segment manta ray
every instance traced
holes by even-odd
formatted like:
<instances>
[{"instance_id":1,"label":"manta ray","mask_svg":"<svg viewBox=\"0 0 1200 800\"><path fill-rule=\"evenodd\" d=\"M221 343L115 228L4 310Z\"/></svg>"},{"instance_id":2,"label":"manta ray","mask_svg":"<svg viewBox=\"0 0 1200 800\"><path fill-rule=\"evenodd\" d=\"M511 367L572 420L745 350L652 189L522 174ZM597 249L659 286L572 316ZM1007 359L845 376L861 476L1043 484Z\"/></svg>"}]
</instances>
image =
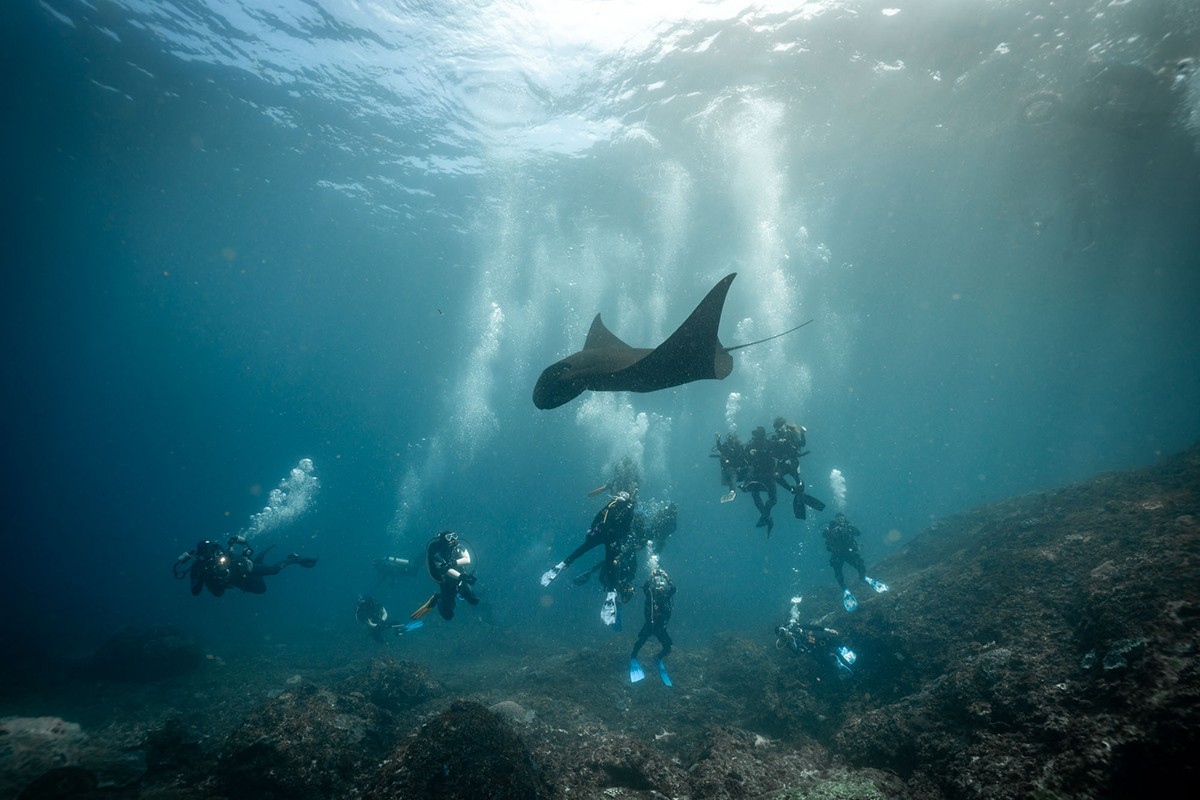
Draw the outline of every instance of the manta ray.
<instances>
[{"instance_id":1,"label":"manta ray","mask_svg":"<svg viewBox=\"0 0 1200 800\"><path fill-rule=\"evenodd\" d=\"M547 367L538 379L533 392L533 400L536 407L543 410L559 407L579 396L583 391L627 391L643 393L656 391L700 380L723 380L733 371L732 351L782 336L808 324L808 322L766 339L726 348L718 340L718 328L727 292L737 273L731 273L718 282L677 330L656 348L633 348L606 328L598 313L592 322L583 349Z\"/></svg>"}]
</instances>

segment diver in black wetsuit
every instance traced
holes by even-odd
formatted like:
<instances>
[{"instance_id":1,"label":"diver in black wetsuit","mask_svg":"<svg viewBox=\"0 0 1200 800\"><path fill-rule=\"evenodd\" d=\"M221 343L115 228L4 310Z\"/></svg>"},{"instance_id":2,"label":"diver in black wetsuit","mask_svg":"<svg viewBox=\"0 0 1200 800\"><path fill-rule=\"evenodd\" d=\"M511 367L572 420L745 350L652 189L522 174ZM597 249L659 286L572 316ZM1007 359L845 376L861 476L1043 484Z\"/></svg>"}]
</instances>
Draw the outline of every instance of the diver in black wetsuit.
<instances>
[{"instance_id":1,"label":"diver in black wetsuit","mask_svg":"<svg viewBox=\"0 0 1200 800\"><path fill-rule=\"evenodd\" d=\"M458 595L472 605L476 605L480 602L472 587L476 582L475 576L465 571L473 566L470 552L460 544L456 532L447 530L441 533L431 541L427 547L426 565L431 578L441 586L439 592L431 596L429 600L410 617L415 620L432 610L436 606L444 619L449 620L453 618Z\"/></svg>"},{"instance_id":2,"label":"diver in black wetsuit","mask_svg":"<svg viewBox=\"0 0 1200 800\"><path fill-rule=\"evenodd\" d=\"M831 555L829 561L839 585L843 590L843 604L847 611L853 611L857 606L857 600L846 586L843 571L843 564L848 563L858 571L861 581L868 583L878 594L888 591L887 585L867 577L865 564L862 558L856 538L861 535L859 529L849 523L843 513L837 513L833 521L828 523L822 535Z\"/></svg>"},{"instance_id":3,"label":"diver in black wetsuit","mask_svg":"<svg viewBox=\"0 0 1200 800\"><path fill-rule=\"evenodd\" d=\"M616 606L622 560L629 554L631 561L634 548L630 546L635 513L635 501L632 495L622 492L610 500L595 516L583 543L567 557L542 575L541 584L547 587L566 568L588 551L600 545L605 546L605 556L599 570L601 584L607 593L601 616L605 623L611 625L616 623Z\"/></svg>"},{"instance_id":4,"label":"diver in black wetsuit","mask_svg":"<svg viewBox=\"0 0 1200 800\"><path fill-rule=\"evenodd\" d=\"M773 530L774 522L770 515L772 509L777 501L775 459L771 445L766 436L764 427L760 426L753 430L751 439L746 448L746 457L750 471L750 478L742 487L743 491L750 491L754 502L761 515L755 527L766 527L768 538ZM764 490L768 496L765 505L760 495Z\"/></svg>"},{"instance_id":5,"label":"diver in black wetsuit","mask_svg":"<svg viewBox=\"0 0 1200 800\"><path fill-rule=\"evenodd\" d=\"M666 629L671 617L673 606L673 598L677 589L664 570L655 569L642 587L646 597L644 610L645 622L639 634L631 655L631 660L636 660L640 651L651 636L657 637L663 648L655 659L659 662L671 652L672 641Z\"/></svg>"},{"instance_id":6,"label":"diver in black wetsuit","mask_svg":"<svg viewBox=\"0 0 1200 800\"><path fill-rule=\"evenodd\" d=\"M794 654L807 653L823 666L832 666L841 677L848 677L853 674L851 666L857 658L854 653L840 638L837 630L821 627L802 627L797 620L776 629L776 649L790 649Z\"/></svg>"},{"instance_id":7,"label":"diver in black wetsuit","mask_svg":"<svg viewBox=\"0 0 1200 800\"><path fill-rule=\"evenodd\" d=\"M308 569L316 565L317 558L306 558L294 553L287 556L283 561L270 565L263 564L263 559L273 545L256 556L244 537L236 536L229 538L227 547L223 548L216 542L209 540L199 542L195 550L186 552L179 556L172 569L176 578L190 577L192 595L198 595L207 587L212 595L221 597L228 588L237 588L245 592L260 594L267 592L263 576L278 574L284 567L295 564ZM241 552L235 552L234 546L242 547Z\"/></svg>"},{"instance_id":8,"label":"diver in black wetsuit","mask_svg":"<svg viewBox=\"0 0 1200 800\"><path fill-rule=\"evenodd\" d=\"M774 431L769 438L776 460L775 475L777 483L793 494L793 513L797 519L806 519L808 506L820 511L825 509L825 504L807 493L806 486L798 471L799 459L808 453L803 450L806 443L806 429L793 423L789 423L779 415L773 422ZM789 475L795 483L785 480Z\"/></svg>"},{"instance_id":9,"label":"diver in black wetsuit","mask_svg":"<svg viewBox=\"0 0 1200 800\"><path fill-rule=\"evenodd\" d=\"M677 505L673 501L658 505L648 516L639 508L635 509L629 536L619 546L620 555L617 582L625 594L632 594L632 588L629 584L636 570L636 554L652 542L656 553L662 553L666 544L677 529ZM573 578L573 585L581 586L587 583L593 574L600 570L607 562L604 558L586 571Z\"/></svg>"},{"instance_id":10,"label":"diver in black wetsuit","mask_svg":"<svg viewBox=\"0 0 1200 800\"><path fill-rule=\"evenodd\" d=\"M719 459L721 485L728 487L729 493L722 496L722 502L728 502L736 498L735 487L749 478L749 467L746 461L744 448L736 433L731 431L726 436L723 443L719 433L715 433L716 443L713 447L713 452L709 457Z\"/></svg>"},{"instance_id":11,"label":"diver in black wetsuit","mask_svg":"<svg viewBox=\"0 0 1200 800\"><path fill-rule=\"evenodd\" d=\"M387 609L372 595L359 598L355 611L356 621L367 628L369 635L376 641L380 643L384 642L383 635L384 631L394 631L398 636L422 626L420 621L404 623L390 619Z\"/></svg>"},{"instance_id":12,"label":"diver in black wetsuit","mask_svg":"<svg viewBox=\"0 0 1200 800\"><path fill-rule=\"evenodd\" d=\"M798 473L798 466L806 440L806 429L793 423L788 423L783 416L777 416L773 422L774 431L769 437L776 461L776 478L778 483L790 492L794 493L797 486L803 487L803 482ZM789 483L785 478L791 476L795 483Z\"/></svg>"}]
</instances>

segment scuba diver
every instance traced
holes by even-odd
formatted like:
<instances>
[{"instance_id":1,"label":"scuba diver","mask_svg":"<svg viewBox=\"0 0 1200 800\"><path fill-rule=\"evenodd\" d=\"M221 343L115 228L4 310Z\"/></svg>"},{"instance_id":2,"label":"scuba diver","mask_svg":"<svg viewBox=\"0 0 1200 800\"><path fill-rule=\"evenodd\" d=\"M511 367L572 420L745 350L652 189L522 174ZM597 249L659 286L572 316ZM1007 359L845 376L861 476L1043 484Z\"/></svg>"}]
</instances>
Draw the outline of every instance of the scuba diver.
<instances>
[{"instance_id":1,"label":"scuba diver","mask_svg":"<svg viewBox=\"0 0 1200 800\"><path fill-rule=\"evenodd\" d=\"M721 485L728 487L729 492L721 497L721 503L730 502L736 498L735 487L749 478L749 467L747 463L743 446L735 431L727 434L723 443L719 432L715 433L716 443L713 447L713 452L709 457L719 459Z\"/></svg>"},{"instance_id":2,"label":"scuba diver","mask_svg":"<svg viewBox=\"0 0 1200 800\"><path fill-rule=\"evenodd\" d=\"M195 550L180 554L171 571L178 580L190 576L191 593L198 596L206 586L212 595L219 597L229 588L237 588L249 593L260 594L267 592L263 576L278 574L284 567L296 564L308 569L316 565L317 558L302 557L294 553L290 554L282 561L269 565L262 563L265 556L274 545L267 547L263 552L256 555L244 537L237 535L230 538L226 548L222 548L217 542L209 540L200 541ZM234 546L242 547L241 552L235 552Z\"/></svg>"},{"instance_id":3,"label":"scuba diver","mask_svg":"<svg viewBox=\"0 0 1200 800\"><path fill-rule=\"evenodd\" d=\"M861 556L858 543L855 539L861 533L856 527L848 523L847 519L843 513L837 513L832 521L828 523L822 535L831 554L830 563L839 585L843 590L843 605L848 612L857 609L858 601L846 586L843 571L843 564L848 563L858 571L861 580L867 583L878 593L888 592L889 588L885 583L867 577L865 564Z\"/></svg>"},{"instance_id":4,"label":"scuba diver","mask_svg":"<svg viewBox=\"0 0 1200 800\"><path fill-rule=\"evenodd\" d=\"M776 629L776 649L788 648L797 655L802 652L810 654L821 666L833 665L839 677L850 677L853 673L851 666L856 660L856 655L839 637L837 630L821 627L803 627L795 619Z\"/></svg>"},{"instance_id":5,"label":"scuba diver","mask_svg":"<svg viewBox=\"0 0 1200 800\"><path fill-rule=\"evenodd\" d=\"M379 577L376 586L388 579L393 586L401 578L411 577L417 574L419 563L416 559L406 559L395 557L374 558L372 564Z\"/></svg>"},{"instance_id":6,"label":"scuba diver","mask_svg":"<svg viewBox=\"0 0 1200 800\"><path fill-rule=\"evenodd\" d=\"M758 426L752 432L752 437L746 448L746 457L751 478L741 486L743 491L750 491L754 502L761 515L755 527L766 527L768 538L773 530L774 522L770 515L772 509L777 501L775 461L770 442L766 439L765 428ZM763 490L767 493L767 500L765 505L760 495Z\"/></svg>"},{"instance_id":7,"label":"scuba diver","mask_svg":"<svg viewBox=\"0 0 1200 800\"><path fill-rule=\"evenodd\" d=\"M645 622L639 634L630 658L630 680L634 684L646 677L637 657L642 648L651 636L656 636L663 647L656 658L660 678L667 687L673 685L662 660L671 652L672 641L666 629L671 616L676 588L665 571L655 568L643 586L643 590L646 596L644 612Z\"/></svg>"},{"instance_id":8,"label":"scuba diver","mask_svg":"<svg viewBox=\"0 0 1200 800\"><path fill-rule=\"evenodd\" d=\"M774 431L769 437L770 442L776 462L775 475L776 482L793 494L793 513L797 519L807 519L807 508L811 507L818 512L824 510L825 503L807 494L805 484L798 472L798 465L801 457L808 454L803 449L806 443L806 429L793 423L789 423L781 416L777 416L773 422ZM784 479L788 476L792 477L794 484Z\"/></svg>"},{"instance_id":9,"label":"scuba diver","mask_svg":"<svg viewBox=\"0 0 1200 800\"><path fill-rule=\"evenodd\" d=\"M803 482L798 473L799 460L804 454L803 449L806 443L806 429L793 423L788 423L783 416L776 416L773 421L773 432L769 437L776 460L776 478L778 483L793 494L797 486L803 488ZM793 478L794 484L790 484L785 478L789 476Z\"/></svg>"},{"instance_id":10,"label":"scuba diver","mask_svg":"<svg viewBox=\"0 0 1200 800\"><path fill-rule=\"evenodd\" d=\"M436 607L444 619L449 620L453 618L458 595L472 605L478 605L480 601L471 587L478 581L473 574L463 571L472 565L472 555L460 542L457 532L445 530L431 540L427 547L426 565L431 578L440 585L439 592L432 595L427 602L411 615L411 619L416 620Z\"/></svg>"},{"instance_id":11,"label":"scuba diver","mask_svg":"<svg viewBox=\"0 0 1200 800\"><path fill-rule=\"evenodd\" d=\"M419 620L403 624L397 621L391 621L386 608L371 595L359 598L355 610L355 618L358 623L367 627L370 636L379 643L383 643L383 632L387 630L394 630L396 635L402 635L423 626L424 622Z\"/></svg>"},{"instance_id":12,"label":"scuba diver","mask_svg":"<svg viewBox=\"0 0 1200 800\"><path fill-rule=\"evenodd\" d=\"M672 535L677 529L677 504L670 502L658 504L651 500L653 510L648 515L636 507L629 537L620 546L622 570L617 570L624 575L630 564L636 565L636 553L652 543L656 553L661 553ZM606 562L603 558L588 570L573 578L573 585L580 586L586 584L594 573L600 570Z\"/></svg>"},{"instance_id":13,"label":"scuba diver","mask_svg":"<svg viewBox=\"0 0 1200 800\"><path fill-rule=\"evenodd\" d=\"M635 515L635 495L620 491L594 518L583 543L564 559L541 576L541 585L545 587L555 580L561 572L588 551L600 545L605 546L605 556L599 568L601 585L607 593L600 616L606 625L618 625L618 608L617 603L621 562L628 555L627 563L634 560L630 544ZM631 595L632 591L623 593L622 604Z\"/></svg>"}]
</instances>

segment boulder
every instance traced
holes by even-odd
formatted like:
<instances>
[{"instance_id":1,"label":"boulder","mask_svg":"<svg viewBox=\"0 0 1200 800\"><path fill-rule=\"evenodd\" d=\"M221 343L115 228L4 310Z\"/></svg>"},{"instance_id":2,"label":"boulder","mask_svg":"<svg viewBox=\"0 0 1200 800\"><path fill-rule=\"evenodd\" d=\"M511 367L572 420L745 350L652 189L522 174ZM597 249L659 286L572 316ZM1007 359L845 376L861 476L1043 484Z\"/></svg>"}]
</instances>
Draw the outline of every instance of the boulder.
<instances>
[{"instance_id":1,"label":"boulder","mask_svg":"<svg viewBox=\"0 0 1200 800\"><path fill-rule=\"evenodd\" d=\"M218 777L231 799L271 797L276 800L344 797L376 770L380 761L396 743L392 716L362 698L338 694L309 684L301 684L250 714L228 739L218 764Z\"/></svg>"},{"instance_id":2,"label":"boulder","mask_svg":"<svg viewBox=\"0 0 1200 800\"><path fill-rule=\"evenodd\" d=\"M433 679L428 669L423 664L381 656L373 659L364 671L345 680L339 688L342 693L363 698L381 708L393 713L403 712L443 694L444 690L440 683Z\"/></svg>"},{"instance_id":3,"label":"boulder","mask_svg":"<svg viewBox=\"0 0 1200 800\"><path fill-rule=\"evenodd\" d=\"M544 794L538 771L524 742L499 716L478 703L457 700L450 708L427 723L411 741L395 752L377 776L367 793L368 800L390 800L403 797L407 800L533 800Z\"/></svg>"}]
</instances>

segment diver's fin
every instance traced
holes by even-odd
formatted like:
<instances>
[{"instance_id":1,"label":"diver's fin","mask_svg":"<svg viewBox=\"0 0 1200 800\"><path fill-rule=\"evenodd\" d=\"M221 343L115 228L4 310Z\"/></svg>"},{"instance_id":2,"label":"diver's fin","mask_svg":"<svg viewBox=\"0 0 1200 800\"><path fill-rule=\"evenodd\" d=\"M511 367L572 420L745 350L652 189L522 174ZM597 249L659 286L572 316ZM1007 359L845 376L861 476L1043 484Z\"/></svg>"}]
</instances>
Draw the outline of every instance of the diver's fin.
<instances>
[{"instance_id":1,"label":"diver's fin","mask_svg":"<svg viewBox=\"0 0 1200 800\"><path fill-rule=\"evenodd\" d=\"M610 483L606 483L588 493L588 497L594 497L609 489Z\"/></svg>"},{"instance_id":2,"label":"diver's fin","mask_svg":"<svg viewBox=\"0 0 1200 800\"><path fill-rule=\"evenodd\" d=\"M252 560L254 563L259 564L263 563L263 560L266 555L275 545L273 544L267 547L262 551L254 556Z\"/></svg>"},{"instance_id":3,"label":"diver's fin","mask_svg":"<svg viewBox=\"0 0 1200 800\"><path fill-rule=\"evenodd\" d=\"M592 573L589 571L576 576L572 581L573 584L577 586L582 586L588 583Z\"/></svg>"},{"instance_id":4,"label":"diver's fin","mask_svg":"<svg viewBox=\"0 0 1200 800\"><path fill-rule=\"evenodd\" d=\"M623 605L617 605L615 613L615 619L612 625L613 632L622 632L622 626L623 618L622 611Z\"/></svg>"},{"instance_id":5,"label":"diver's fin","mask_svg":"<svg viewBox=\"0 0 1200 800\"><path fill-rule=\"evenodd\" d=\"M667 686L671 686L673 685L663 662L661 658L657 662L658 672L663 683Z\"/></svg>"},{"instance_id":6,"label":"diver's fin","mask_svg":"<svg viewBox=\"0 0 1200 800\"><path fill-rule=\"evenodd\" d=\"M631 658L629 671L631 683L639 682L645 678L645 674L637 658Z\"/></svg>"},{"instance_id":7,"label":"diver's fin","mask_svg":"<svg viewBox=\"0 0 1200 800\"><path fill-rule=\"evenodd\" d=\"M806 519L806 508L805 499L806 497L801 489L801 491L793 496L793 512L795 517L799 519Z\"/></svg>"},{"instance_id":8,"label":"diver's fin","mask_svg":"<svg viewBox=\"0 0 1200 800\"><path fill-rule=\"evenodd\" d=\"M864 581L870 585L876 593L883 593L889 591L889 587L880 581L868 577L864 577Z\"/></svg>"},{"instance_id":9,"label":"diver's fin","mask_svg":"<svg viewBox=\"0 0 1200 800\"><path fill-rule=\"evenodd\" d=\"M616 622L617 618L616 591L611 591L607 593L606 598L602 607L601 618L605 625L612 625Z\"/></svg>"},{"instance_id":10,"label":"diver's fin","mask_svg":"<svg viewBox=\"0 0 1200 800\"><path fill-rule=\"evenodd\" d=\"M424 620L417 620L401 626L396 627L395 631L398 636L420 628L424 625Z\"/></svg>"},{"instance_id":11,"label":"diver's fin","mask_svg":"<svg viewBox=\"0 0 1200 800\"><path fill-rule=\"evenodd\" d=\"M804 497L804 503L808 506L819 512L824 510L826 506L823 502L809 495L805 494Z\"/></svg>"},{"instance_id":12,"label":"diver's fin","mask_svg":"<svg viewBox=\"0 0 1200 800\"><path fill-rule=\"evenodd\" d=\"M720 502L725 503L733 501L736 497L736 492L732 490L726 494L721 497Z\"/></svg>"},{"instance_id":13,"label":"diver's fin","mask_svg":"<svg viewBox=\"0 0 1200 800\"><path fill-rule=\"evenodd\" d=\"M302 557L296 554L292 554L288 556L289 563L294 563L299 565L303 568L311 568L315 566L318 559L309 557Z\"/></svg>"},{"instance_id":14,"label":"diver's fin","mask_svg":"<svg viewBox=\"0 0 1200 800\"><path fill-rule=\"evenodd\" d=\"M849 589L845 589L843 596L843 605L846 611L851 612L857 608L858 602Z\"/></svg>"},{"instance_id":15,"label":"diver's fin","mask_svg":"<svg viewBox=\"0 0 1200 800\"><path fill-rule=\"evenodd\" d=\"M542 575L540 580L542 587L548 587L557 577L560 573L567 565L565 561L560 562Z\"/></svg>"},{"instance_id":16,"label":"diver's fin","mask_svg":"<svg viewBox=\"0 0 1200 800\"><path fill-rule=\"evenodd\" d=\"M411 619L416 620L428 613L437 605L438 594L433 594L426 603L410 615Z\"/></svg>"}]
</instances>

